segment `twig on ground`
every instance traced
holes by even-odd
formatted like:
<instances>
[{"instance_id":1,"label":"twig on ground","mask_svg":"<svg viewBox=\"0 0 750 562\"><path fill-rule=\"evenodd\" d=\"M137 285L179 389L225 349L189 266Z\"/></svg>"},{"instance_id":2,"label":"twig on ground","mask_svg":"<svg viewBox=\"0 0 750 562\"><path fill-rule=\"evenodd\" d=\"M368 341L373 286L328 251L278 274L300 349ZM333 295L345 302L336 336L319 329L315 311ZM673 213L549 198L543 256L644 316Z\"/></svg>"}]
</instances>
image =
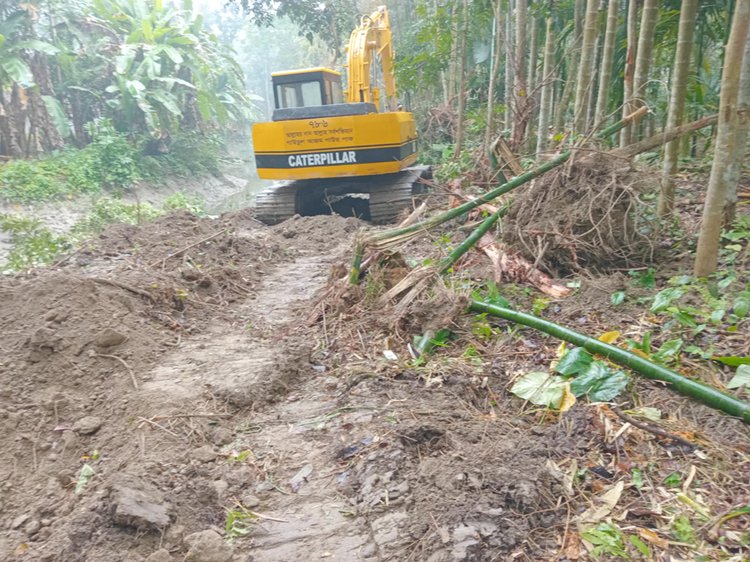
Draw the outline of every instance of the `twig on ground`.
<instances>
[{"instance_id":1,"label":"twig on ground","mask_svg":"<svg viewBox=\"0 0 750 562\"><path fill-rule=\"evenodd\" d=\"M126 290L143 297L146 298L152 302L155 302L155 298L149 293L143 290L121 282L113 280L102 278L92 278L92 282L93 281L97 283L110 285L119 288Z\"/></svg>"},{"instance_id":2,"label":"twig on ground","mask_svg":"<svg viewBox=\"0 0 750 562\"><path fill-rule=\"evenodd\" d=\"M161 259L157 260L149 265L149 267L154 267L160 263L164 264L168 260L172 258L177 257L181 255L185 252L203 243L211 240L227 232L229 230L226 228L220 231L198 241L177 251L172 253Z\"/></svg>"},{"instance_id":3,"label":"twig on ground","mask_svg":"<svg viewBox=\"0 0 750 562\"><path fill-rule=\"evenodd\" d=\"M696 449L698 445L678 436L672 434L660 428L638 420L626 414L617 406L613 404L609 407L615 414L623 420L640 429L661 437L667 438L691 449Z\"/></svg>"},{"instance_id":4,"label":"twig on ground","mask_svg":"<svg viewBox=\"0 0 750 562\"><path fill-rule=\"evenodd\" d=\"M182 439L181 437L170 430L155 422L146 418L140 417L137 419L141 420L141 424L139 424L139 428L144 424L142 423L147 423L161 430L178 439Z\"/></svg>"},{"instance_id":5,"label":"twig on ground","mask_svg":"<svg viewBox=\"0 0 750 562\"><path fill-rule=\"evenodd\" d=\"M94 353L92 357L99 357L113 359L121 363L128 371L130 375L135 390L139 390L139 385L133 370L127 362L123 359L117 355L105 354Z\"/></svg>"}]
</instances>

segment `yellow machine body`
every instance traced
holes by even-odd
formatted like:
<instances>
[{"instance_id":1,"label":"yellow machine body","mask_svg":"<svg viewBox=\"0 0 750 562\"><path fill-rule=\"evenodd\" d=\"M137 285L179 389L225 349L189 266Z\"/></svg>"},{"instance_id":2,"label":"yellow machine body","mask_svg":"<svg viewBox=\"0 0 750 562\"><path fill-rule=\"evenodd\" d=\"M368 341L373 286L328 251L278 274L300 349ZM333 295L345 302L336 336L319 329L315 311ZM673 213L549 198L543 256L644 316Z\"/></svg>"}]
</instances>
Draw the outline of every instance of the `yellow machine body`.
<instances>
[{"instance_id":1,"label":"yellow machine body","mask_svg":"<svg viewBox=\"0 0 750 562\"><path fill-rule=\"evenodd\" d=\"M253 129L253 140L258 174L261 179L282 180L293 180L374 175L398 172L414 163L417 159L415 122L411 113L400 111L395 112L277 121L256 124Z\"/></svg>"}]
</instances>

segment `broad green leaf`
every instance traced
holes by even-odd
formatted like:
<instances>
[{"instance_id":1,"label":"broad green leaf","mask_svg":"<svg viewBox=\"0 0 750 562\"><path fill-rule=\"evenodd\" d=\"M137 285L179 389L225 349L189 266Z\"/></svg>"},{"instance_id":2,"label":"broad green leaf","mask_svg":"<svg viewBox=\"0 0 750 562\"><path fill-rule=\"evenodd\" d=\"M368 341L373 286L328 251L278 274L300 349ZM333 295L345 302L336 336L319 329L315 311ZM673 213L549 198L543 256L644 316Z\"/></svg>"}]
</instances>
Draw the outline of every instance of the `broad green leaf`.
<instances>
[{"instance_id":1,"label":"broad green leaf","mask_svg":"<svg viewBox=\"0 0 750 562\"><path fill-rule=\"evenodd\" d=\"M9 56L0 61L0 66L5 73L7 74L11 81L15 82L20 86L26 88L34 85L34 81L32 71L24 61L17 57Z\"/></svg>"},{"instance_id":2,"label":"broad green leaf","mask_svg":"<svg viewBox=\"0 0 750 562\"><path fill-rule=\"evenodd\" d=\"M681 349L683 344L683 339L675 339L669 340L662 344L659 349L654 355L658 359L661 361L664 361L668 359L673 358L678 355Z\"/></svg>"},{"instance_id":3,"label":"broad green leaf","mask_svg":"<svg viewBox=\"0 0 750 562\"><path fill-rule=\"evenodd\" d=\"M727 384L727 389L734 389L739 388L743 386L750 388L750 365L743 364L738 367L734 376Z\"/></svg>"},{"instance_id":4,"label":"broad green leaf","mask_svg":"<svg viewBox=\"0 0 750 562\"><path fill-rule=\"evenodd\" d=\"M593 359L592 355L584 349L579 347L570 350L563 356L555 367L555 371L565 376L573 376L587 371L591 366Z\"/></svg>"},{"instance_id":5,"label":"broad green leaf","mask_svg":"<svg viewBox=\"0 0 750 562\"><path fill-rule=\"evenodd\" d=\"M50 117L61 136L64 138L68 137L71 133L70 123L62 105L58 99L52 96L43 95L42 98Z\"/></svg>"},{"instance_id":6,"label":"broad green leaf","mask_svg":"<svg viewBox=\"0 0 750 562\"><path fill-rule=\"evenodd\" d=\"M175 48L169 45L162 45L161 49L174 64L180 64L183 62L183 58L179 51Z\"/></svg>"},{"instance_id":7,"label":"broad green leaf","mask_svg":"<svg viewBox=\"0 0 750 562\"><path fill-rule=\"evenodd\" d=\"M557 408L560 404L563 398L566 385L566 381L561 377L541 372L531 372L523 376L516 381L510 391L517 396L532 403L553 408Z\"/></svg>"},{"instance_id":8,"label":"broad green leaf","mask_svg":"<svg viewBox=\"0 0 750 562\"><path fill-rule=\"evenodd\" d=\"M12 46L14 50L26 49L50 55L55 55L59 53L59 51L53 44L38 40L32 39L30 40L21 41Z\"/></svg>"},{"instance_id":9,"label":"broad green leaf","mask_svg":"<svg viewBox=\"0 0 750 562\"><path fill-rule=\"evenodd\" d=\"M623 291L617 291L611 295L611 303L615 306L617 306L623 303L625 299L626 293Z\"/></svg>"},{"instance_id":10,"label":"broad green leaf","mask_svg":"<svg viewBox=\"0 0 750 562\"><path fill-rule=\"evenodd\" d=\"M644 556L648 559L652 558L651 557L651 551L649 547L636 535L630 535L629 540L634 547Z\"/></svg>"},{"instance_id":11,"label":"broad green leaf","mask_svg":"<svg viewBox=\"0 0 750 562\"><path fill-rule=\"evenodd\" d=\"M733 304L732 311L738 318L744 318L748 316L748 312L750 312L750 292L744 291L738 295Z\"/></svg>"},{"instance_id":12,"label":"broad green leaf","mask_svg":"<svg viewBox=\"0 0 750 562\"><path fill-rule=\"evenodd\" d=\"M659 312L665 309L674 301L682 297L685 293L684 289L677 287L669 287L664 289L655 295L653 304L650 308L651 312Z\"/></svg>"},{"instance_id":13,"label":"broad green leaf","mask_svg":"<svg viewBox=\"0 0 750 562\"><path fill-rule=\"evenodd\" d=\"M613 399L621 393L626 387L629 381L629 377L622 371L616 371L606 378L602 380L591 389L588 394L588 398L595 402L606 402Z\"/></svg>"},{"instance_id":14,"label":"broad green leaf","mask_svg":"<svg viewBox=\"0 0 750 562\"><path fill-rule=\"evenodd\" d=\"M182 115L182 112L180 108L179 100L174 95L169 92L161 90L156 90L149 93L148 96L157 102L173 115L178 116Z\"/></svg>"},{"instance_id":15,"label":"broad green leaf","mask_svg":"<svg viewBox=\"0 0 750 562\"><path fill-rule=\"evenodd\" d=\"M182 85L191 89L195 89L195 86L189 82L178 78L164 77L155 77L154 80L160 82L168 84L170 88L176 84Z\"/></svg>"},{"instance_id":16,"label":"broad green leaf","mask_svg":"<svg viewBox=\"0 0 750 562\"><path fill-rule=\"evenodd\" d=\"M750 365L750 357L734 356L713 356L712 359L726 365L736 367L742 365Z\"/></svg>"},{"instance_id":17,"label":"broad green leaf","mask_svg":"<svg viewBox=\"0 0 750 562\"><path fill-rule=\"evenodd\" d=\"M726 312L725 310L721 309L717 309L712 312L710 316L710 321L714 324L720 324Z\"/></svg>"},{"instance_id":18,"label":"broad green leaf","mask_svg":"<svg viewBox=\"0 0 750 562\"><path fill-rule=\"evenodd\" d=\"M629 378L621 371L612 372L606 364L600 361L594 361L590 366L588 370L575 378L571 385L571 390L574 395L578 397L586 395L593 401L606 401L610 400L619 394L626 387Z\"/></svg>"},{"instance_id":19,"label":"broad green leaf","mask_svg":"<svg viewBox=\"0 0 750 562\"><path fill-rule=\"evenodd\" d=\"M2 47L6 40L5 36L2 34L0 34L0 47Z\"/></svg>"}]
</instances>

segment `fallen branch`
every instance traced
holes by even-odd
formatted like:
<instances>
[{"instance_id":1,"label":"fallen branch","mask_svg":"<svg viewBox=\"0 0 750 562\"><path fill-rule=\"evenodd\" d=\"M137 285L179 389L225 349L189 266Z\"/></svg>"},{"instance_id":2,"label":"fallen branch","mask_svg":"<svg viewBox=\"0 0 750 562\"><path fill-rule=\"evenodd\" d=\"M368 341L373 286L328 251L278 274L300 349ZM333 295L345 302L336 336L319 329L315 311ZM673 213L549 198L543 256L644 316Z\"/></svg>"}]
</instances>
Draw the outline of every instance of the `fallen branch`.
<instances>
[{"instance_id":1,"label":"fallen branch","mask_svg":"<svg viewBox=\"0 0 750 562\"><path fill-rule=\"evenodd\" d=\"M142 297L146 298L152 302L156 302L153 296L147 292L143 290L121 282L103 278L92 278L92 282L93 281L97 283L110 285L119 288L126 290Z\"/></svg>"},{"instance_id":2,"label":"fallen branch","mask_svg":"<svg viewBox=\"0 0 750 562\"><path fill-rule=\"evenodd\" d=\"M132 383L135 389L135 390L139 390L139 385L133 370L130 366L125 360L120 357L116 355L106 354L93 353L92 356L95 357L107 358L115 360L121 363L128 371L130 375Z\"/></svg>"},{"instance_id":3,"label":"fallen branch","mask_svg":"<svg viewBox=\"0 0 750 562\"><path fill-rule=\"evenodd\" d=\"M660 428L634 418L626 414L617 405L611 405L610 408L614 413L624 421L635 427L658 436L671 440L684 446L692 450L696 448L696 444L676 435L670 433Z\"/></svg>"},{"instance_id":4,"label":"fallen branch","mask_svg":"<svg viewBox=\"0 0 750 562\"><path fill-rule=\"evenodd\" d=\"M714 114L686 124L676 127L627 146L609 151L607 154L618 158L629 159L641 153L654 149L683 136L712 125L716 123L718 119L718 114Z\"/></svg>"},{"instance_id":5,"label":"fallen branch","mask_svg":"<svg viewBox=\"0 0 750 562\"><path fill-rule=\"evenodd\" d=\"M557 157L470 201L418 223L402 228L391 229L360 238L355 245L354 257L349 277L349 282L356 285L359 281L360 268L366 249L371 247L377 250L383 250L411 239L419 234L464 214L503 195L561 165L568 161L573 153L572 148ZM597 136L601 138L607 138L625 126L640 119L648 112L645 106L616 123L600 132Z\"/></svg>"},{"instance_id":6,"label":"fallen branch","mask_svg":"<svg viewBox=\"0 0 750 562\"><path fill-rule=\"evenodd\" d=\"M685 377L673 371L620 348L535 316L507 308L489 304L479 300L471 300L470 310L499 317L509 321L527 326L583 348L591 353L601 355L615 363L630 368L638 374L647 378L668 383L671 388L706 405L738 418L750 425L750 404L736 398L717 389Z\"/></svg>"},{"instance_id":7,"label":"fallen branch","mask_svg":"<svg viewBox=\"0 0 750 562\"><path fill-rule=\"evenodd\" d=\"M160 263L164 264L168 260L175 257L178 257L187 251L191 249L215 238L227 232L229 229L222 229L222 230L214 234L200 240L194 243L168 255L150 264L149 263L149 267L154 267Z\"/></svg>"}]
</instances>

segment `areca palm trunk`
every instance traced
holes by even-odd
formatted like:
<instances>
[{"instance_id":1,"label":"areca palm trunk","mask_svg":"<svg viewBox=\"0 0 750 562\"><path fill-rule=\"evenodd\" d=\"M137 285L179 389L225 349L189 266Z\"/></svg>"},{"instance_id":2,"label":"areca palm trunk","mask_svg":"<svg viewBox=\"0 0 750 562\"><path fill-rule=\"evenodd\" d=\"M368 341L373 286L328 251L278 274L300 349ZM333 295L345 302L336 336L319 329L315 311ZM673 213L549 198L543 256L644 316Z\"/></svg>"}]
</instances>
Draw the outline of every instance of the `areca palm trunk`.
<instances>
[{"instance_id":1,"label":"areca palm trunk","mask_svg":"<svg viewBox=\"0 0 750 562\"><path fill-rule=\"evenodd\" d=\"M715 150L703 214L694 267L694 274L698 277L704 277L716 271L723 214L732 167L738 155L737 146L737 131L739 120L737 109L741 67L749 31L750 11L750 0L737 0L729 38L726 48L721 80L719 118L715 146Z\"/></svg>"},{"instance_id":2,"label":"areca palm trunk","mask_svg":"<svg viewBox=\"0 0 750 562\"><path fill-rule=\"evenodd\" d=\"M494 101L495 95L495 90L501 57L501 44L502 34L500 29L502 14L502 4L501 0L494 0L493 41L493 47L494 51L491 60L490 81L489 79L486 121L486 126L484 138L484 148L488 150L493 129Z\"/></svg>"},{"instance_id":3,"label":"areca palm trunk","mask_svg":"<svg viewBox=\"0 0 750 562\"><path fill-rule=\"evenodd\" d=\"M736 132L736 153L733 164L730 168L728 189L724 215L724 226L732 223L735 217L737 201L737 189L742 167L747 150L747 140L750 127L750 36L746 43L740 78L740 84L738 98L738 122Z\"/></svg>"},{"instance_id":4,"label":"areca palm trunk","mask_svg":"<svg viewBox=\"0 0 750 562\"><path fill-rule=\"evenodd\" d=\"M585 133L588 127L588 103L593 82L593 76L596 51L598 0L587 0L582 47L577 82L574 111L574 131L579 134Z\"/></svg>"},{"instance_id":5,"label":"areca palm trunk","mask_svg":"<svg viewBox=\"0 0 750 562\"><path fill-rule=\"evenodd\" d=\"M514 117L512 123L511 140L514 147L520 147L525 135L527 120L526 108L527 104L527 99L525 59L527 36L527 0L516 0L516 23L515 30L516 34L515 51L515 74L513 98L514 106Z\"/></svg>"},{"instance_id":6,"label":"areca palm trunk","mask_svg":"<svg viewBox=\"0 0 750 562\"><path fill-rule=\"evenodd\" d=\"M547 146L547 136L553 102L554 90L554 85L552 71L554 64L554 53L555 49L554 40L554 29L552 17L548 17L546 21L546 32L542 78L538 128L536 151L537 162L541 155L545 150Z\"/></svg>"},{"instance_id":7,"label":"areca palm trunk","mask_svg":"<svg viewBox=\"0 0 750 562\"><path fill-rule=\"evenodd\" d=\"M642 12L638 43L638 49L636 60L633 83L633 96L631 108L635 110L645 105L645 98L651 63L653 55L653 48L655 28L658 18L658 0L645 0ZM637 124L631 131L630 143L637 140Z\"/></svg>"},{"instance_id":8,"label":"areca palm trunk","mask_svg":"<svg viewBox=\"0 0 750 562\"><path fill-rule=\"evenodd\" d=\"M671 129L681 125L684 118L687 84L690 66L694 32L698 4L698 0L684 0L681 9L673 77L666 129ZM675 181L674 176L677 170L679 147L679 139L666 144L663 165L663 174L657 211L659 216L664 216L672 212L674 204Z\"/></svg>"},{"instance_id":9,"label":"areca palm trunk","mask_svg":"<svg viewBox=\"0 0 750 562\"><path fill-rule=\"evenodd\" d=\"M633 82L636 56L637 52L637 0L628 0L627 31L627 46L625 66L623 80L623 101L622 116L629 115L634 109L632 104L633 92ZM629 126L622 129L620 133L620 148L624 147L631 143L632 132L632 128Z\"/></svg>"},{"instance_id":10,"label":"areca palm trunk","mask_svg":"<svg viewBox=\"0 0 750 562\"><path fill-rule=\"evenodd\" d=\"M457 124L454 157L458 157L462 151L465 125L466 88L467 42L469 15L468 0L464 0L462 14L463 18L460 44L458 88L457 95L458 95Z\"/></svg>"},{"instance_id":11,"label":"areca palm trunk","mask_svg":"<svg viewBox=\"0 0 750 562\"><path fill-rule=\"evenodd\" d=\"M615 42L617 33L617 20L619 4L619 0L610 0L608 8L607 20L600 73L597 99L594 120L596 124L602 123L605 119L609 102L609 95L611 90L610 85L612 74Z\"/></svg>"}]
</instances>

